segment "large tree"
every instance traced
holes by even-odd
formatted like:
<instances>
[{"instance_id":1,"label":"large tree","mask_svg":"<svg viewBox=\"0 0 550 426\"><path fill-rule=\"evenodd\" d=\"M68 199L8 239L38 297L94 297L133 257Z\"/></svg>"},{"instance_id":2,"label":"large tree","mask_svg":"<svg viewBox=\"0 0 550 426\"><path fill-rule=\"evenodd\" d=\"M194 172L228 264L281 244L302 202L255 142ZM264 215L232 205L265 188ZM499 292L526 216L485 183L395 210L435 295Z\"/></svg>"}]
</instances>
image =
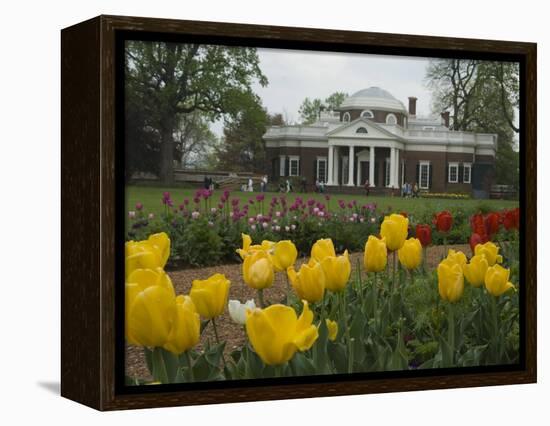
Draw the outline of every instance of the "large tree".
<instances>
[{"instance_id":1,"label":"large tree","mask_svg":"<svg viewBox=\"0 0 550 426\"><path fill-rule=\"evenodd\" d=\"M321 111L327 110L328 111L333 111L339 107L343 101L348 95L342 92L335 92L323 100L319 98L312 99L305 98L300 107L299 110L300 117L303 124L310 124L314 122L319 118Z\"/></svg>"},{"instance_id":2,"label":"large tree","mask_svg":"<svg viewBox=\"0 0 550 426\"><path fill-rule=\"evenodd\" d=\"M135 114L134 121L142 116L143 120L137 128L146 129L155 135L157 146L152 151L158 154L160 166L158 172L162 181L168 183L172 182L176 132L181 132L182 116L196 112L212 122L225 114L235 113L235 105L228 101L229 96L250 91L253 81L257 80L262 85L267 85L267 80L259 66L259 60L256 50L252 48L228 47L210 45L139 41L130 41L126 47L126 93L140 113ZM131 133L132 129L127 129L127 135Z\"/></svg>"},{"instance_id":3,"label":"large tree","mask_svg":"<svg viewBox=\"0 0 550 426\"><path fill-rule=\"evenodd\" d=\"M514 148L516 134L519 130L515 114L519 105L519 68L518 63L482 61L470 59L441 59L431 61L427 69L427 84L432 91L434 112L450 111L450 128L454 130L493 133L498 135L496 166L496 182L518 186L519 181L518 171L519 165L519 154Z\"/></svg>"},{"instance_id":4,"label":"large tree","mask_svg":"<svg viewBox=\"0 0 550 426\"><path fill-rule=\"evenodd\" d=\"M227 117L225 121L222 140L216 149L217 165L219 169L234 171L245 171L264 172L266 168L265 144L262 139L268 125L280 125L284 124L281 114L270 115L262 105L259 97L251 92L234 97L233 102L237 102L241 110L237 113Z\"/></svg>"}]
</instances>

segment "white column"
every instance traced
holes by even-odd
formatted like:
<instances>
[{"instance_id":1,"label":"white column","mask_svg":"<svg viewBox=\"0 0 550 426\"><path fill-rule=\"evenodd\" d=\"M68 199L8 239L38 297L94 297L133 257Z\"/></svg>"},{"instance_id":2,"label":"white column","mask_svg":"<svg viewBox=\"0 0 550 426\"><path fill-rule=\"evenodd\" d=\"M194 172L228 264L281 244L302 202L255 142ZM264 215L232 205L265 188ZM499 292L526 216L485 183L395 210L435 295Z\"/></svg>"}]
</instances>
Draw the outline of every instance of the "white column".
<instances>
[{"instance_id":1,"label":"white column","mask_svg":"<svg viewBox=\"0 0 550 426\"><path fill-rule=\"evenodd\" d=\"M334 146L329 145L328 158L328 164L327 169L328 167L327 174L327 185L333 185L333 166L334 160L333 162L334 152Z\"/></svg>"},{"instance_id":2,"label":"white column","mask_svg":"<svg viewBox=\"0 0 550 426\"><path fill-rule=\"evenodd\" d=\"M334 166L334 177L333 179L334 185L339 186L340 184L339 168L340 160L340 153L339 155L340 150L339 147L334 147L335 151Z\"/></svg>"},{"instance_id":3,"label":"white column","mask_svg":"<svg viewBox=\"0 0 550 426\"><path fill-rule=\"evenodd\" d=\"M369 170L369 183L371 187L374 187L375 177L375 147L373 146L368 150L370 151Z\"/></svg>"},{"instance_id":4,"label":"white column","mask_svg":"<svg viewBox=\"0 0 550 426\"><path fill-rule=\"evenodd\" d=\"M361 183L362 178L361 173L361 163L359 159L357 161L357 171L356 173L357 177L356 182L357 186L362 186L362 181Z\"/></svg>"},{"instance_id":5,"label":"white column","mask_svg":"<svg viewBox=\"0 0 550 426\"><path fill-rule=\"evenodd\" d=\"M398 188L402 187L401 186L399 179L400 164L399 157L399 151L397 148L395 151L395 157L394 161L395 163L394 167L395 173L395 186Z\"/></svg>"},{"instance_id":6,"label":"white column","mask_svg":"<svg viewBox=\"0 0 550 426\"><path fill-rule=\"evenodd\" d=\"M395 148L391 148L390 153L390 164L389 183L389 187L395 187Z\"/></svg>"},{"instance_id":7,"label":"white column","mask_svg":"<svg viewBox=\"0 0 550 426\"><path fill-rule=\"evenodd\" d=\"M349 145L349 150L348 171L348 186L354 186L353 180L354 174L354 146L352 145L350 147Z\"/></svg>"}]
</instances>

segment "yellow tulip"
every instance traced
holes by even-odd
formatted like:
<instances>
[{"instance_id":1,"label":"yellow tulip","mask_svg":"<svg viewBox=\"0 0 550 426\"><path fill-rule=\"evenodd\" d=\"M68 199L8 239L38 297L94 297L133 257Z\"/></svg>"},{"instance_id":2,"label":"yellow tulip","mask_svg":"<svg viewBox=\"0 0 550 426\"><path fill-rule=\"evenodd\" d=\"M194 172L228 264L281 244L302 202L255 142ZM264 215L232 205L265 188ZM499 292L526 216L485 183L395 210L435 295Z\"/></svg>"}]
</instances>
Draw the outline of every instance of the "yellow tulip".
<instances>
[{"instance_id":1,"label":"yellow tulip","mask_svg":"<svg viewBox=\"0 0 550 426\"><path fill-rule=\"evenodd\" d=\"M336 339L338 332L338 323L327 318L325 321L328 332L328 339L332 341Z\"/></svg>"},{"instance_id":2,"label":"yellow tulip","mask_svg":"<svg viewBox=\"0 0 550 426\"><path fill-rule=\"evenodd\" d=\"M300 298L309 302L314 303L320 301L324 295L326 279L321 264L313 260L306 264L302 264L298 273L294 269L292 266L287 269L287 273L293 288Z\"/></svg>"},{"instance_id":3,"label":"yellow tulip","mask_svg":"<svg viewBox=\"0 0 550 426\"><path fill-rule=\"evenodd\" d=\"M398 257L400 262L405 268L410 270L415 269L421 264L422 260L422 246L419 239L415 238L410 238L404 242L403 246L398 250Z\"/></svg>"},{"instance_id":4,"label":"yellow tulip","mask_svg":"<svg viewBox=\"0 0 550 426\"><path fill-rule=\"evenodd\" d=\"M309 308L307 301L303 301L304 307L299 319L293 308L279 304L272 305L265 309L255 309L247 312L246 330L250 342L255 351L266 365L280 365L290 360L298 350L303 351L310 349L318 337L318 329L313 323L313 314Z\"/></svg>"},{"instance_id":5,"label":"yellow tulip","mask_svg":"<svg viewBox=\"0 0 550 426\"><path fill-rule=\"evenodd\" d=\"M385 239L387 247L390 251L395 251L402 247L408 235L408 226L409 222L407 218L399 214L391 214L390 216L386 216L381 226L380 234Z\"/></svg>"},{"instance_id":6,"label":"yellow tulip","mask_svg":"<svg viewBox=\"0 0 550 426\"><path fill-rule=\"evenodd\" d=\"M347 249L342 256L327 256L321 261L321 265L325 279L325 285L327 289L334 292L338 292L344 289L349 279L351 272L351 265L349 257Z\"/></svg>"},{"instance_id":7,"label":"yellow tulip","mask_svg":"<svg viewBox=\"0 0 550 426\"><path fill-rule=\"evenodd\" d=\"M317 262L321 262L325 257L330 256L336 256L335 248L331 239L327 238L328 239L320 239L313 244L311 251L311 257L317 261Z\"/></svg>"},{"instance_id":8,"label":"yellow tulip","mask_svg":"<svg viewBox=\"0 0 550 426\"><path fill-rule=\"evenodd\" d=\"M163 346L168 339L176 313L176 300L174 291L171 281L161 267L154 270L137 269L128 278L125 286L126 290L126 313L126 337L129 343L150 347Z\"/></svg>"},{"instance_id":9,"label":"yellow tulip","mask_svg":"<svg viewBox=\"0 0 550 426\"><path fill-rule=\"evenodd\" d=\"M251 237L247 234L242 233L241 235L242 237L243 245L242 249L237 249L236 251L240 256L243 261L248 252L250 247L252 243L252 241Z\"/></svg>"},{"instance_id":10,"label":"yellow tulip","mask_svg":"<svg viewBox=\"0 0 550 426\"><path fill-rule=\"evenodd\" d=\"M448 252L447 257L442 261L450 265L456 264L459 265L462 269L467 263L467 258L465 254L463 252L450 249Z\"/></svg>"},{"instance_id":11,"label":"yellow tulip","mask_svg":"<svg viewBox=\"0 0 550 426\"><path fill-rule=\"evenodd\" d=\"M438 266L437 270L438 280L438 287L441 298L452 303L457 302L462 296L464 289L464 278L461 266L458 264L453 264L448 261L442 261Z\"/></svg>"},{"instance_id":12,"label":"yellow tulip","mask_svg":"<svg viewBox=\"0 0 550 426\"><path fill-rule=\"evenodd\" d=\"M158 267L164 268L170 254L170 239L166 233L162 232L161 233L150 235L147 240L137 241L128 241L125 245L126 278L136 269L154 269Z\"/></svg>"},{"instance_id":13,"label":"yellow tulip","mask_svg":"<svg viewBox=\"0 0 550 426\"><path fill-rule=\"evenodd\" d=\"M217 273L205 280L193 280L191 290L189 294L200 316L206 319L212 319L222 314L228 301L230 282L223 274Z\"/></svg>"},{"instance_id":14,"label":"yellow tulip","mask_svg":"<svg viewBox=\"0 0 550 426\"><path fill-rule=\"evenodd\" d=\"M274 271L271 256L263 250L255 251L245 257L242 267L244 282L250 287L259 290L269 287L273 284L274 278Z\"/></svg>"},{"instance_id":15,"label":"yellow tulip","mask_svg":"<svg viewBox=\"0 0 550 426\"><path fill-rule=\"evenodd\" d=\"M367 272L379 272L383 271L386 267L387 261L387 249L386 244L384 239L380 239L375 236L370 235L365 245L364 256L364 265Z\"/></svg>"},{"instance_id":16,"label":"yellow tulip","mask_svg":"<svg viewBox=\"0 0 550 426\"><path fill-rule=\"evenodd\" d=\"M292 241L288 240L283 240L274 244L272 251L272 259L275 270L280 271L285 271L291 266L295 263L298 253L296 247Z\"/></svg>"},{"instance_id":17,"label":"yellow tulip","mask_svg":"<svg viewBox=\"0 0 550 426\"><path fill-rule=\"evenodd\" d=\"M463 267L463 272L465 277L470 284L475 287L479 287L484 284L485 280L485 275L487 271L488 267L488 262L485 256L481 255L474 255L470 260L469 264L465 264Z\"/></svg>"},{"instance_id":18,"label":"yellow tulip","mask_svg":"<svg viewBox=\"0 0 550 426\"><path fill-rule=\"evenodd\" d=\"M501 295L510 289L514 289L515 287L510 281L509 283L510 270L503 267L500 265L496 264L488 268L485 277L485 286L488 292L492 295L496 297Z\"/></svg>"},{"instance_id":19,"label":"yellow tulip","mask_svg":"<svg viewBox=\"0 0 550 426\"><path fill-rule=\"evenodd\" d=\"M503 259L501 255L498 254L500 248L494 244L494 243L490 241L484 244L479 244L475 246L475 255L484 255L487 259L488 265L491 266L495 265L497 263L502 263Z\"/></svg>"},{"instance_id":20,"label":"yellow tulip","mask_svg":"<svg viewBox=\"0 0 550 426\"><path fill-rule=\"evenodd\" d=\"M177 355L182 353L195 346L200 341L200 319L195 307L190 297L181 295L176 298L176 315L170 332L168 336L167 341L164 345L165 349Z\"/></svg>"}]
</instances>

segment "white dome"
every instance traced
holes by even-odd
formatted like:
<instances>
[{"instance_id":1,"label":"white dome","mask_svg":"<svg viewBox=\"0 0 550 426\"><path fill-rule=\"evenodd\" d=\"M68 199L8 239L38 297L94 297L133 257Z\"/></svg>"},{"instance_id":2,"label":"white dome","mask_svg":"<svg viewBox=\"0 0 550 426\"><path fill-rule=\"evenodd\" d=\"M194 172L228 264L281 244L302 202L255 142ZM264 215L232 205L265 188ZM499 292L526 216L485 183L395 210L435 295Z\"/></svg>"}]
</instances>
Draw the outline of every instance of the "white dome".
<instances>
[{"instance_id":1,"label":"white dome","mask_svg":"<svg viewBox=\"0 0 550 426\"><path fill-rule=\"evenodd\" d=\"M402 102L395 98L392 94L385 90L378 87L368 87L370 88L363 89L346 98L342 103L339 109L346 110L360 109L362 110L367 109L389 111L407 114L407 110Z\"/></svg>"}]
</instances>

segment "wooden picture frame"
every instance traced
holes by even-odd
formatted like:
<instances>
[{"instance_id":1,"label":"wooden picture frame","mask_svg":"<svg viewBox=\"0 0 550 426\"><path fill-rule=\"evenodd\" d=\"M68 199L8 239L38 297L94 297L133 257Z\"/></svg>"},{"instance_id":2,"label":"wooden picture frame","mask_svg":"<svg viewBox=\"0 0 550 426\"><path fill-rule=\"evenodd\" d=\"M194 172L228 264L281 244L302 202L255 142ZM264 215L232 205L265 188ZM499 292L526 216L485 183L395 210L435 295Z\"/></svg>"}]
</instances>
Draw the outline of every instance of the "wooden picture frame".
<instances>
[{"instance_id":1,"label":"wooden picture frame","mask_svg":"<svg viewBox=\"0 0 550 426\"><path fill-rule=\"evenodd\" d=\"M108 410L343 395L529 383L536 382L537 325L536 304L536 123L537 115L536 90L536 44L530 43L329 30L114 16L99 16L61 31L62 109L62 206L61 395L100 410ZM187 390L160 390L151 385L131 392L124 391L117 380L117 342L124 337L115 325L121 314L117 300L124 296L124 287L118 284L122 275L116 265L121 260L117 252L123 250L123 242L114 237L123 218L123 195L119 183L124 178L118 162L123 148L116 142L117 130L116 117L120 112L121 87L117 83L117 47L125 35L145 33L175 39L182 35L220 42L232 41L254 46L420 56L495 58L512 58L520 63L521 107L520 111L521 137L521 234L529 236L529 244L522 243L521 341L523 350L520 364L511 368L492 368L455 371L442 369L428 374L388 374L346 378L332 376L307 380L268 380L251 386L246 383L216 383Z\"/></svg>"}]
</instances>

